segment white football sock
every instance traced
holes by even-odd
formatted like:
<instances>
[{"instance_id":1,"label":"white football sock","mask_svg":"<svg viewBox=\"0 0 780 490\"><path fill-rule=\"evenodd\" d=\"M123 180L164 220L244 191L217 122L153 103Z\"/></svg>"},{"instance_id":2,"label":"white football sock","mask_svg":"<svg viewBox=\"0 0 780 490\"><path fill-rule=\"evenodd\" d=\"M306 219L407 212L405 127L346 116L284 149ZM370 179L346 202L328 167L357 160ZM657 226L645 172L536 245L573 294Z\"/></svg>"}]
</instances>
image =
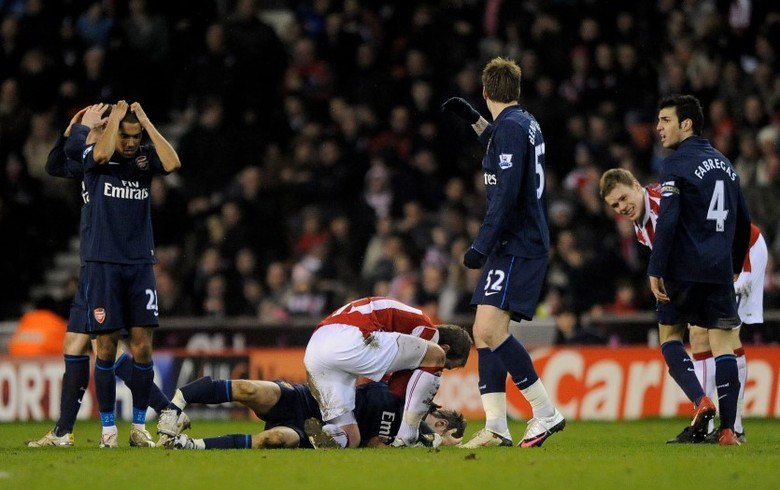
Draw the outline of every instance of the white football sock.
<instances>
[{"instance_id":1,"label":"white football sock","mask_svg":"<svg viewBox=\"0 0 780 490\"><path fill-rule=\"evenodd\" d=\"M521 392L532 407L533 415L534 418L545 417L552 417L555 413L555 408L550 401L549 396L545 388L540 379L537 379L532 385L525 389L521 390Z\"/></svg>"},{"instance_id":2,"label":"white football sock","mask_svg":"<svg viewBox=\"0 0 780 490\"><path fill-rule=\"evenodd\" d=\"M716 380L716 365L714 356L711 355L704 360L705 365L704 368L704 378L702 385L705 395L709 397L719 407ZM708 433L713 431L715 428L715 420L711 419L708 425Z\"/></svg>"},{"instance_id":3,"label":"white football sock","mask_svg":"<svg viewBox=\"0 0 780 490\"><path fill-rule=\"evenodd\" d=\"M744 354L736 357L737 363L740 386L737 410L737 413L734 426L734 432L743 433L744 429L742 421L742 414L744 406L744 395L747 378L747 364L746 357Z\"/></svg>"},{"instance_id":4,"label":"white football sock","mask_svg":"<svg viewBox=\"0 0 780 490\"><path fill-rule=\"evenodd\" d=\"M187 406L187 401L184 399L183 394L180 389L177 389L173 397L170 402L177 406L180 410L184 410Z\"/></svg>"},{"instance_id":5,"label":"white football sock","mask_svg":"<svg viewBox=\"0 0 780 490\"><path fill-rule=\"evenodd\" d=\"M482 402L486 417L485 428L503 436L512 439L508 429L507 418L507 405L505 392L499 392L497 393L488 393L481 395Z\"/></svg>"},{"instance_id":6,"label":"white football sock","mask_svg":"<svg viewBox=\"0 0 780 490\"><path fill-rule=\"evenodd\" d=\"M346 448L348 443L348 439L347 435L345 431L339 427L333 424L326 424L322 426L322 431L334 439L333 440L339 444L341 448Z\"/></svg>"}]
</instances>

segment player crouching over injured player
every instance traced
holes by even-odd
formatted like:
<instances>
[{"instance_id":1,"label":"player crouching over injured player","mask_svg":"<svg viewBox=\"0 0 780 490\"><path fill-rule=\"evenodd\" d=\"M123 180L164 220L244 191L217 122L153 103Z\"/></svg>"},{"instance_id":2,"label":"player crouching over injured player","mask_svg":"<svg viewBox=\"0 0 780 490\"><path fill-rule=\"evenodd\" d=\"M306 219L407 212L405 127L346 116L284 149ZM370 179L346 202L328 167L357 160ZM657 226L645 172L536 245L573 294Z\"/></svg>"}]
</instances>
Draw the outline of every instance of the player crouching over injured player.
<instances>
[{"instance_id":1,"label":"player crouching over injured player","mask_svg":"<svg viewBox=\"0 0 780 490\"><path fill-rule=\"evenodd\" d=\"M436 325L420 310L393 299L381 297L369 297L356 300L338 309L319 323L308 343L304 358L309 386L319 405L325 426L313 425L307 428L307 435L319 445L330 445L334 442L341 447L358 447L361 442L360 435L353 411L355 407L355 391L358 378L363 376L377 382L389 375L391 387L395 382L405 386L405 401L402 422L393 444L397 446L414 445L418 440L419 426L438 390L442 369L452 369L464 366L468 358L472 343L471 337L463 328L453 325Z\"/></svg>"},{"instance_id":2,"label":"player crouching over injured player","mask_svg":"<svg viewBox=\"0 0 780 490\"><path fill-rule=\"evenodd\" d=\"M304 432L305 421L320 417L319 407L307 384L292 384L282 381L244 380L214 380L210 377L204 377L184 386L176 392L171 404L160 419L157 430L163 434L158 445L170 449L242 449L313 448L312 444ZM371 382L359 386L356 391L356 405L355 412L363 447L386 447L396 433L400 425L403 412L403 394L397 395L386 382ZM240 403L252 410L259 418L265 421L265 430L257 434L233 434L201 439L195 439L180 433L183 428L176 425L180 413L191 403L217 404L231 401ZM449 446L458 444L462 439L466 424L461 413L434 407L421 426L420 445L435 446L442 445Z\"/></svg>"}]
</instances>

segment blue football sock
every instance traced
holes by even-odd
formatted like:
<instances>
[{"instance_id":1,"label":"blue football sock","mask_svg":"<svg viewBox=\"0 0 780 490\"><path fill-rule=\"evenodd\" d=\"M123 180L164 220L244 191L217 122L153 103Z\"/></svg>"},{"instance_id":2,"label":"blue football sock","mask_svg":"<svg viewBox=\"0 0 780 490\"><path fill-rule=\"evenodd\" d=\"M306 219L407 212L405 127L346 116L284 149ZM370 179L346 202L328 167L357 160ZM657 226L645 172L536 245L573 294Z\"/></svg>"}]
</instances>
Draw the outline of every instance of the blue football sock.
<instances>
[{"instance_id":1,"label":"blue football sock","mask_svg":"<svg viewBox=\"0 0 780 490\"><path fill-rule=\"evenodd\" d=\"M144 364L133 361L132 366L132 381L129 387L131 391L133 400L133 419L134 423L141 424L145 423L146 411L149 405L150 391L153 384L154 371L152 362Z\"/></svg>"},{"instance_id":2,"label":"blue football sock","mask_svg":"<svg viewBox=\"0 0 780 490\"><path fill-rule=\"evenodd\" d=\"M163 410L167 408L170 402L168 398L161 390L157 385L157 384L153 382L150 389L149 396L149 406L153 408L158 414Z\"/></svg>"},{"instance_id":3,"label":"blue football sock","mask_svg":"<svg viewBox=\"0 0 780 490\"><path fill-rule=\"evenodd\" d=\"M669 340L660 346L671 376L682 389L688 398L696 405L697 405L705 394L697 377L693 366L693 362L685 350L682 342L678 340Z\"/></svg>"},{"instance_id":4,"label":"blue football sock","mask_svg":"<svg viewBox=\"0 0 780 490\"><path fill-rule=\"evenodd\" d=\"M115 425L115 421L116 385L114 369L114 360L105 360L97 358L95 362L94 377L97 401L102 424L104 427Z\"/></svg>"},{"instance_id":5,"label":"blue football sock","mask_svg":"<svg viewBox=\"0 0 780 490\"><path fill-rule=\"evenodd\" d=\"M55 435L60 437L68 433L72 433L75 421L79 410L81 406L81 401L86 391L89 381L89 356L81 355L69 355L65 354L65 371L63 375L62 387L60 405L60 415L55 426L54 431Z\"/></svg>"},{"instance_id":6,"label":"blue football sock","mask_svg":"<svg viewBox=\"0 0 780 490\"><path fill-rule=\"evenodd\" d=\"M506 340L493 351L502 361L506 369L511 376L514 383L521 390L526 389L539 379L530 356L527 351L522 345L514 336L510 335Z\"/></svg>"},{"instance_id":7,"label":"blue football sock","mask_svg":"<svg viewBox=\"0 0 780 490\"><path fill-rule=\"evenodd\" d=\"M721 429L729 428L733 430L736 417L740 387L738 368L736 358L732 353L715 357L715 362L716 368L715 377L718 395L720 422Z\"/></svg>"},{"instance_id":8,"label":"blue football sock","mask_svg":"<svg viewBox=\"0 0 780 490\"><path fill-rule=\"evenodd\" d=\"M506 383L507 371L500 357L492 352L488 347L477 349L478 358L479 390L481 395L489 393L504 393L506 390Z\"/></svg>"},{"instance_id":9,"label":"blue football sock","mask_svg":"<svg viewBox=\"0 0 780 490\"><path fill-rule=\"evenodd\" d=\"M133 360L131 356L127 353L123 353L116 361L114 365L114 369L116 377L120 378L129 388L132 382L132 368Z\"/></svg>"},{"instance_id":10,"label":"blue football sock","mask_svg":"<svg viewBox=\"0 0 780 490\"><path fill-rule=\"evenodd\" d=\"M133 358L128 353L123 353L116 362L115 367L116 376L123 380L128 387L132 390L131 383L133 382L132 371ZM158 413L167 408L170 401L155 383L152 383L149 394L149 405Z\"/></svg>"},{"instance_id":11,"label":"blue football sock","mask_svg":"<svg viewBox=\"0 0 780 490\"><path fill-rule=\"evenodd\" d=\"M231 434L222 436L204 439L205 449L251 449L251 434Z\"/></svg>"},{"instance_id":12,"label":"blue football sock","mask_svg":"<svg viewBox=\"0 0 780 490\"><path fill-rule=\"evenodd\" d=\"M231 384L231 380L214 380L209 376L194 381L180 388L183 396L187 403L219 404L232 401Z\"/></svg>"}]
</instances>

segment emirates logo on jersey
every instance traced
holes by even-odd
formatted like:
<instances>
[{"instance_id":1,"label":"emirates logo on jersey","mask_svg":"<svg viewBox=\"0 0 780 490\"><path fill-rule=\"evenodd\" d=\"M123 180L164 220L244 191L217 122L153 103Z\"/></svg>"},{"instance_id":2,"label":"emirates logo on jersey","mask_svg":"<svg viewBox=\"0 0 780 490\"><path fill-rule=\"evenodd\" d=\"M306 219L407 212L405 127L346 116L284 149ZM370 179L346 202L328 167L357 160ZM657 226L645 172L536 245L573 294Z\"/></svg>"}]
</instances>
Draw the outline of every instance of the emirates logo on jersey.
<instances>
[{"instance_id":1,"label":"emirates logo on jersey","mask_svg":"<svg viewBox=\"0 0 780 490\"><path fill-rule=\"evenodd\" d=\"M146 170L148 167L148 160L146 156L145 155L141 155L136 158L135 163L138 169L142 170Z\"/></svg>"},{"instance_id":2,"label":"emirates logo on jersey","mask_svg":"<svg viewBox=\"0 0 780 490\"><path fill-rule=\"evenodd\" d=\"M93 311L93 315L95 319L99 324L103 324L104 321L106 317L106 312L104 308L97 308Z\"/></svg>"}]
</instances>

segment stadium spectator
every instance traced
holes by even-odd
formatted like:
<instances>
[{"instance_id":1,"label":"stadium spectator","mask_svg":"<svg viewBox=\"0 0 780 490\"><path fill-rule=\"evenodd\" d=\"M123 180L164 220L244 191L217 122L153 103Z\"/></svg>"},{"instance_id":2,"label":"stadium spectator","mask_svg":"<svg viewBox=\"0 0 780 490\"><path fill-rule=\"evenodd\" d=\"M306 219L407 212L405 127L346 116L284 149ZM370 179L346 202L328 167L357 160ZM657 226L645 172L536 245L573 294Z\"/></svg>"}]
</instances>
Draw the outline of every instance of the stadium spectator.
<instances>
[{"instance_id":1,"label":"stadium spectator","mask_svg":"<svg viewBox=\"0 0 780 490\"><path fill-rule=\"evenodd\" d=\"M45 298L37 303L36 308L24 314L19 320L17 327L9 341L8 348L9 354L13 356L56 356L61 355L67 326L67 321L61 316L52 310L56 307L51 298Z\"/></svg>"},{"instance_id":2,"label":"stadium spectator","mask_svg":"<svg viewBox=\"0 0 780 490\"><path fill-rule=\"evenodd\" d=\"M159 121L171 121L167 131L186 163L181 182L171 181L192 211L179 238L177 276L183 277L182 293L198 306L193 279L198 258L210 244L193 238L201 236L224 199L236 200L237 175L250 166L258 168L260 191L241 199L254 242L241 244L255 249L262 270L275 260L290 268L295 263L289 248L295 236L284 219L311 205L330 212L332 205L308 192L322 189L314 176L347 165L349 182L369 181L368 148L385 130L394 107L408 113L409 155L425 156L417 161L384 161L389 173L369 202L380 214L397 221L410 190L401 187L405 175L428 177L414 166L435 162L435 187L454 178L466 183L462 195L444 202L410 189L430 215L458 219L452 208L480 212L484 198L472 179L484 177L472 167L479 143L467 139L469 128L430 109L457 92L483 113L486 109L480 95L478 66L498 54L523 61L525 105L536 115L547 139L556 143L545 149L550 203L568 199L576 216L587 208L589 220L607 215L602 209L593 215L591 195L570 193L558 185L574 166L579 144L593 144L605 160L589 157L599 171L619 163L612 148L623 147L628 155L619 162L632 162L643 181L657 177L663 152L648 138L647 121L653 121L657 96L673 92L691 92L719 107L735 121L733 137L712 138L715 145L735 162L758 159L739 144L743 137L753 139L770 123L777 92L777 17L772 2L754 2L744 11L736 6L708 10L708 2L635 4L577 11L578 3L563 3L529 14L529 5L513 2L446 5L426 0L406 9L383 2L323 2L313 9L305 2L275 2L273 15L257 0L228 1L202 0L182 9L179 2L89 2L50 4L42 1L5 3L0 17L0 163L13 151L22 151L31 135L33 114L52 113L51 127L63 125L84 104L127 97L118 54L135 49L151 64L165 51L166 77L131 87ZM284 92L284 77L295 46L310 46L314 62L328 67L327 99L315 102L300 93ZM36 255L44 260L0 264L3 274L24 279L0 298L0 317L16 319L33 299L29 291L40 279L39 263L49 262L55 250L47 248ZM780 247L776 232L779 222L774 187L747 186L751 176L740 173L754 218L763 226L772 255ZM584 236L579 244L587 254L617 253L621 242L611 221L592 238ZM345 199L353 235L370 237L376 227L371 215ZM214 141L199 121L212 103L222 107L220 129ZM340 155L334 168L323 165L320 141L335 139ZM142 18L154 30L131 40L121 30ZM42 195L29 204L39 215L49 215L54 206ZM19 229L11 214L0 212L2 232ZM300 169L289 166L295 154L306 156ZM615 276L600 286L611 299ZM25 222L23 235L35 234L36 222ZM61 225L76 234L76 215ZM166 39L159 50L148 50L152 39ZM33 176L42 163L26 159ZM316 128L317 140L297 136ZM601 119L601 135L594 133L594 116ZM464 232L448 227L450 241ZM347 187L347 193L362 194L364 189ZM36 82L19 89L20 79ZM767 307L779 304L768 296ZM449 268L460 266L455 256Z\"/></svg>"}]
</instances>

